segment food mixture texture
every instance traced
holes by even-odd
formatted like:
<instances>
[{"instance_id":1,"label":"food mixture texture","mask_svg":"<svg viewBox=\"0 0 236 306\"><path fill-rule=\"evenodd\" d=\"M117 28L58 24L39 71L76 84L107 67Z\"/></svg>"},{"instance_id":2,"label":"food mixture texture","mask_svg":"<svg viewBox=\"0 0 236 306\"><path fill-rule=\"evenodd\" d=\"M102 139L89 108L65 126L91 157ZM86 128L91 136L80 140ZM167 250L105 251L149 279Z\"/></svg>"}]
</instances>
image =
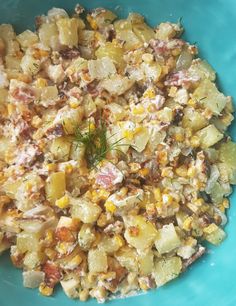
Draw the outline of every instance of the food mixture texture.
<instances>
[{"instance_id":1,"label":"food mixture texture","mask_svg":"<svg viewBox=\"0 0 236 306\"><path fill-rule=\"evenodd\" d=\"M205 241L218 246L226 235L223 228L227 221L225 212L229 207L228 195L232 192L231 185L236 183L236 145L226 132L233 119L233 106L231 97L223 95L216 87L214 70L206 61L199 58L197 47L180 38L183 29L181 23L161 23L153 28L146 24L143 17L136 13L130 13L127 19L120 20L112 11L100 8L87 12L78 4L70 17L64 9L52 8L46 15L36 17L36 31L27 30L17 35L10 24L0 24L0 253L10 248L10 257L15 267L23 269L23 283L25 287L38 288L42 295L51 296L56 285L60 283L66 295L84 301L91 297L103 302L110 297L125 296L160 286L175 278L206 252Z\"/></svg>"}]
</instances>

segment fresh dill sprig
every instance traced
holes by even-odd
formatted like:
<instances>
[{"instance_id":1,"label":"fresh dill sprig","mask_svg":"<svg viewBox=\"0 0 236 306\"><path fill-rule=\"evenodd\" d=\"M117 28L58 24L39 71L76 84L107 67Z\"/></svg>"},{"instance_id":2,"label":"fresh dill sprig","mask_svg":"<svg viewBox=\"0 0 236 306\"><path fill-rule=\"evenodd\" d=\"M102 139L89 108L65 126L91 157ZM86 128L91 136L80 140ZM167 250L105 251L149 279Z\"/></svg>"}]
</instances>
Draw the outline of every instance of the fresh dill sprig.
<instances>
[{"instance_id":1,"label":"fresh dill sprig","mask_svg":"<svg viewBox=\"0 0 236 306\"><path fill-rule=\"evenodd\" d=\"M120 142L124 139L122 138L111 144L108 141L107 134L107 128L104 122L100 121L98 126L94 129L91 129L89 122L88 127L88 131L82 133L78 127L75 133L75 142L79 145L83 145L85 149L85 158L87 162L89 168L93 168L97 166L99 162L105 159L108 152L113 150L121 152L119 146L127 145Z\"/></svg>"}]
</instances>

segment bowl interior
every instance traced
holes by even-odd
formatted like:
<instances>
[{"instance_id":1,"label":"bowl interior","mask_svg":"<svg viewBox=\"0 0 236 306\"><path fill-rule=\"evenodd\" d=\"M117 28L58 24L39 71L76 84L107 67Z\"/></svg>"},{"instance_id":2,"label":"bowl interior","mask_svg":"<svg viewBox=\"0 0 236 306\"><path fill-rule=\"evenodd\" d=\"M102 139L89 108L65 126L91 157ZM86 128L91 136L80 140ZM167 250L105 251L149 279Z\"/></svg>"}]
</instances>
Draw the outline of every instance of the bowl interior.
<instances>
[{"instance_id":1,"label":"bowl interior","mask_svg":"<svg viewBox=\"0 0 236 306\"><path fill-rule=\"evenodd\" d=\"M184 38L193 43L196 42L200 50L200 56L208 60L217 72L220 88L226 94L236 97L236 74L235 70L236 62L236 42L235 38L236 20L236 0L216 0L212 1L198 0L144 0L96 0L90 1L80 0L80 4L89 9L102 6L108 8L115 9L119 17L124 17L130 12L138 12L144 15L150 24L155 25L163 21L171 21L175 22L182 16L185 29ZM197 306L201 305L216 306L229 306L236 305L235 284L234 277L236 270L235 260L236 256L236 240L235 236L236 228L236 208L233 204L229 214L229 224L225 227L229 236L220 247L210 247L208 254L203 257L178 279L160 289L135 297L131 297L124 300L115 300L110 302L113 306L119 305L128 306L131 302L138 306L144 306L154 304L164 306L171 306L175 305L182 306ZM8 254L4 254L0 259L0 306L15 306L19 304L26 306L30 306L34 304L38 306L72 306L78 304L78 301L69 300L61 290L57 290L56 294L49 298L42 297L36 290L23 289L21 271L13 268L8 258ZM60 7L72 11L77 1L73 0L68 1L58 0L37 1L27 0L2 0L0 4L0 23L12 23L18 32L22 31L27 28L33 28L34 16L45 13L52 7ZM231 128L231 134L236 140L236 127L235 122ZM93 300L89 300L86 305L91 306L98 304ZM231 197L231 205L236 201L236 196L234 193Z\"/></svg>"}]
</instances>

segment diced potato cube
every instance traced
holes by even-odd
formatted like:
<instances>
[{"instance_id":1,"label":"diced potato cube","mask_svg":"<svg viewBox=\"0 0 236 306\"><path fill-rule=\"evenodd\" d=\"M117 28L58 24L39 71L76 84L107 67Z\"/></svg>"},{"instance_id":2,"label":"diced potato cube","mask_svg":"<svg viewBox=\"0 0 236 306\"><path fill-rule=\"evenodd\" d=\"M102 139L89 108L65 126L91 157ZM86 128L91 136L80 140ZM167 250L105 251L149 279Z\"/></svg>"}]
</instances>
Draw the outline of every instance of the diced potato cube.
<instances>
[{"instance_id":1,"label":"diced potato cube","mask_svg":"<svg viewBox=\"0 0 236 306\"><path fill-rule=\"evenodd\" d=\"M42 283L44 281L45 273L41 271L35 271L31 270L33 271L27 271L23 272L23 283L24 287L31 288L35 288L39 287L40 283Z\"/></svg>"},{"instance_id":2,"label":"diced potato cube","mask_svg":"<svg viewBox=\"0 0 236 306\"><path fill-rule=\"evenodd\" d=\"M71 214L73 218L79 219L84 223L91 223L95 222L98 218L101 212L101 207L96 204L85 199L79 198L77 199L73 199L71 202L72 205Z\"/></svg>"},{"instance_id":3,"label":"diced potato cube","mask_svg":"<svg viewBox=\"0 0 236 306\"><path fill-rule=\"evenodd\" d=\"M184 110L184 115L182 120L182 124L184 128L190 128L194 131L198 131L198 130L203 128L207 126L208 122L208 121L201 113L190 107L186 107Z\"/></svg>"},{"instance_id":4,"label":"diced potato cube","mask_svg":"<svg viewBox=\"0 0 236 306\"><path fill-rule=\"evenodd\" d=\"M126 247L122 247L115 255L115 258L118 260L121 265L122 266L126 268L129 272L138 272L138 266L137 255L138 257L136 250L127 246L124 246Z\"/></svg>"},{"instance_id":5,"label":"diced potato cube","mask_svg":"<svg viewBox=\"0 0 236 306\"><path fill-rule=\"evenodd\" d=\"M131 30L127 29L123 29L119 30L117 28L116 33L116 38L120 40L125 42L124 45L124 49L127 50L134 50L140 48L143 44L142 40ZM115 27L116 29L116 24Z\"/></svg>"},{"instance_id":6,"label":"diced potato cube","mask_svg":"<svg viewBox=\"0 0 236 306\"><path fill-rule=\"evenodd\" d=\"M17 57L13 55L6 55L5 58L5 65L7 69L12 70L14 69L19 70L21 69L21 58L19 57Z\"/></svg>"},{"instance_id":7,"label":"diced potato cube","mask_svg":"<svg viewBox=\"0 0 236 306\"><path fill-rule=\"evenodd\" d=\"M79 107L74 109L66 106L60 109L54 122L56 124L62 123L65 133L71 135L69 134L74 134L79 124L80 124L84 114L84 110L83 107Z\"/></svg>"},{"instance_id":8,"label":"diced potato cube","mask_svg":"<svg viewBox=\"0 0 236 306\"><path fill-rule=\"evenodd\" d=\"M41 101L45 103L46 107L48 102L48 105L50 102L55 101L58 97L58 91L57 86L53 85L55 86L48 86L41 88L41 98L40 96Z\"/></svg>"},{"instance_id":9,"label":"diced potato cube","mask_svg":"<svg viewBox=\"0 0 236 306\"><path fill-rule=\"evenodd\" d=\"M107 256L105 252L103 250L95 249L91 249L88 253L88 260L89 272L93 273L106 272L108 268Z\"/></svg>"},{"instance_id":10,"label":"diced potato cube","mask_svg":"<svg viewBox=\"0 0 236 306\"><path fill-rule=\"evenodd\" d=\"M182 269L182 262L180 258L180 257L175 256L173 257L167 258L159 260L156 261L153 274L157 287L159 287L163 285L173 279L177 277L180 273Z\"/></svg>"},{"instance_id":11,"label":"diced potato cube","mask_svg":"<svg viewBox=\"0 0 236 306\"><path fill-rule=\"evenodd\" d=\"M57 225L57 229L62 227L66 227L68 228L73 227L74 223L73 224L73 219L69 217L63 216L61 216L59 220Z\"/></svg>"},{"instance_id":12,"label":"diced potato cube","mask_svg":"<svg viewBox=\"0 0 236 306\"><path fill-rule=\"evenodd\" d=\"M65 177L65 173L63 172L54 172L56 173L52 173L48 178L46 182L46 186L45 187L47 199L52 203L53 203L64 195L66 187Z\"/></svg>"},{"instance_id":13,"label":"diced potato cube","mask_svg":"<svg viewBox=\"0 0 236 306\"><path fill-rule=\"evenodd\" d=\"M112 76L108 79L104 80L101 82L101 86L109 92L114 95L121 95L131 88L134 83L134 81L129 79L128 77L124 77L120 75L116 75Z\"/></svg>"},{"instance_id":14,"label":"diced potato cube","mask_svg":"<svg viewBox=\"0 0 236 306\"><path fill-rule=\"evenodd\" d=\"M126 218L125 222L125 226L126 228L124 236L128 243L138 249L142 250L152 246L157 236L157 231L153 224L148 221L142 216L131 216Z\"/></svg>"},{"instance_id":15,"label":"diced potato cube","mask_svg":"<svg viewBox=\"0 0 236 306\"><path fill-rule=\"evenodd\" d=\"M78 162L79 163L81 163L83 160L85 151L85 147L81 145L79 145L75 142L73 142L71 148L69 157L74 160Z\"/></svg>"},{"instance_id":16,"label":"diced potato cube","mask_svg":"<svg viewBox=\"0 0 236 306\"><path fill-rule=\"evenodd\" d=\"M164 107L163 109L157 112L158 119L162 122L167 123L171 122L173 119L173 111L168 107Z\"/></svg>"},{"instance_id":17,"label":"diced potato cube","mask_svg":"<svg viewBox=\"0 0 236 306\"><path fill-rule=\"evenodd\" d=\"M159 79L161 75L162 70L160 65L159 64L154 62L152 63L147 63L143 62L141 65L141 67L145 74L147 78L155 82L157 82Z\"/></svg>"},{"instance_id":18,"label":"diced potato cube","mask_svg":"<svg viewBox=\"0 0 236 306\"><path fill-rule=\"evenodd\" d=\"M58 20L57 20L56 24L57 24L59 32L59 39L61 44L64 45L71 47L79 45L78 44L78 31L79 23L78 19L74 18L62 18Z\"/></svg>"},{"instance_id":19,"label":"diced potato cube","mask_svg":"<svg viewBox=\"0 0 236 306\"><path fill-rule=\"evenodd\" d=\"M145 23L136 23L138 24L134 24L132 28L134 33L135 33L138 38L144 43L146 42L147 44L151 39L155 38L155 34L154 30Z\"/></svg>"},{"instance_id":20,"label":"diced potato cube","mask_svg":"<svg viewBox=\"0 0 236 306\"><path fill-rule=\"evenodd\" d=\"M60 137L53 139L52 143L50 147L50 150L54 156L57 160L67 161L69 157L71 145L71 141L66 137Z\"/></svg>"},{"instance_id":21,"label":"diced potato cube","mask_svg":"<svg viewBox=\"0 0 236 306\"><path fill-rule=\"evenodd\" d=\"M212 146L218 142L223 138L223 134L219 132L215 126L211 124L204 128L198 131L196 134L200 139L201 147L204 148L208 148Z\"/></svg>"},{"instance_id":22,"label":"diced potato cube","mask_svg":"<svg viewBox=\"0 0 236 306\"><path fill-rule=\"evenodd\" d=\"M212 111L214 115L219 115L224 108L226 104L228 99L223 94L219 92L215 84L210 81L211 80L205 79L200 84L194 92L193 95L193 99L195 99L200 102L206 107Z\"/></svg>"},{"instance_id":23,"label":"diced potato cube","mask_svg":"<svg viewBox=\"0 0 236 306\"><path fill-rule=\"evenodd\" d=\"M40 237L38 233L28 233L24 231L22 231L17 235L16 244L17 248L20 253L24 253L28 251L32 252L34 251L38 251L40 248L39 239Z\"/></svg>"},{"instance_id":24,"label":"diced potato cube","mask_svg":"<svg viewBox=\"0 0 236 306\"><path fill-rule=\"evenodd\" d=\"M139 270L141 275L148 275L152 273L154 265L154 257L153 253L151 249L146 249L148 250L139 251L138 255L139 266Z\"/></svg>"},{"instance_id":25,"label":"diced potato cube","mask_svg":"<svg viewBox=\"0 0 236 306\"><path fill-rule=\"evenodd\" d=\"M104 235L101 240L99 244L98 243L98 248L105 251L106 253L111 254L119 250L120 248L123 244L122 238L116 235L117 236L110 237L106 235Z\"/></svg>"},{"instance_id":26,"label":"diced potato cube","mask_svg":"<svg viewBox=\"0 0 236 306\"><path fill-rule=\"evenodd\" d=\"M226 234L220 227L216 226L214 230L210 233L206 234L206 236L205 236L207 241L215 245L218 245L225 239L226 235Z\"/></svg>"},{"instance_id":27,"label":"diced potato cube","mask_svg":"<svg viewBox=\"0 0 236 306\"><path fill-rule=\"evenodd\" d=\"M158 237L156 241L155 240L155 245L159 253L162 254L169 252L175 249L181 245L181 242L179 237L177 234L174 226L173 223L169 223L171 224L165 225L159 230L158 231Z\"/></svg>"},{"instance_id":28,"label":"diced potato cube","mask_svg":"<svg viewBox=\"0 0 236 306\"><path fill-rule=\"evenodd\" d=\"M38 35L33 32L29 30L27 30L23 32L16 37L17 40L20 44L23 49L25 49L38 42Z\"/></svg>"},{"instance_id":29,"label":"diced potato cube","mask_svg":"<svg viewBox=\"0 0 236 306\"><path fill-rule=\"evenodd\" d=\"M96 51L95 54L99 59L104 57L108 57L114 62L117 67L123 67L124 65L124 60L123 58L124 52L123 48L111 42L106 42L105 44L100 46Z\"/></svg>"},{"instance_id":30,"label":"diced potato cube","mask_svg":"<svg viewBox=\"0 0 236 306\"><path fill-rule=\"evenodd\" d=\"M57 26L55 23L43 23L40 28L39 31L39 36L40 40L44 46L52 48L53 50L57 50L59 46L59 34Z\"/></svg>"},{"instance_id":31,"label":"diced potato cube","mask_svg":"<svg viewBox=\"0 0 236 306\"><path fill-rule=\"evenodd\" d=\"M131 143L131 144L136 151L138 152L142 152L145 148L149 140L149 133L147 129L146 128L142 128L139 132L135 133L135 135Z\"/></svg>"},{"instance_id":32,"label":"diced potato cube","mask_svg":"<svg viewBox=\"0 0 236 306\"><path fill-rule=\"evenodd\" d=\"M37 251L33 251L31 252L27 252L24 258L23 265L24 263L24 267L26 267L28 269L33 269L40 265L42 260L43 260L43 256L42 252Z\"/></svg>"},{"instance_id":33,"label":"diced potato cube","mask_svg":"<svg viewBox=\"0 0 236 306\"><path fill-rule=\"evenodd\" d=\"M203 80L205 79L209 79L211 81L215 81L216 76L215 72L208 62L205 60L201 60L200 59L193 61L193 62L190 68L189 69L190 74L193 74L195 77L196 75L199 77Z\"/></svg>"},{"instance_id":34,"label":"diced potato cube","mask_svg":"<svg viewBox=\"0 0 236 306\"><path fill-rule=\"evenodd\" d=\"M26 74L32 75L36 75L39 72L40 68L40 60L34 58L33 56L29 55L25 54L21 60L21 64L20 64L22 71Z\"/></svg>"},{"instance_id":35,"label":"diced potato cube","mask_svg":"<svg viewBox=\"0 0 236 306\"><path fill-rule=\"evenodd\" d=\"M73 299L74 298L78 298L79 296L79 291L80 283L79 279L73 278L69 278L71 279L67 279L60 282L63 289L63 290L68 297Z\"/></svg>"},{"instance_id":36,"label":"diced potato cube","mask_svg":"<svg viewBox=\"0 0 236 306\"><path fill-rule=\"evenodd\" d=\"M233 141L229 141L227 142L222 144L219 151L219 156L220 160L224 163L229 167L233 169L236 169L236 143L232 142Z\"/></svg>"},{"instance_id":37,"label":"diced potato cube","mask_svg":"<svg viewBox=\"0 0 236 306\"><path fill-rule=\"evenodd\" d=\"M91 246L94 241L95 241L96 237L95 232L91 224L83 224L79 232L78 237L78 241L81 248L81 249L86 250L88 250Z\"/></svg>"},{"instance_id":38,"label":"diced potato cube","mask_svg":"<svg viewBox=\"0 0 236 306\"><path fill-rule=\"evenodd\" d=\"M103 58L95 60L92 60L88 61L88 66L89 72L92 78L95 79L103 79L108 77L116 73L116 69L112 61L109 57L103 57Z\"/></svg>"}]
</instances>

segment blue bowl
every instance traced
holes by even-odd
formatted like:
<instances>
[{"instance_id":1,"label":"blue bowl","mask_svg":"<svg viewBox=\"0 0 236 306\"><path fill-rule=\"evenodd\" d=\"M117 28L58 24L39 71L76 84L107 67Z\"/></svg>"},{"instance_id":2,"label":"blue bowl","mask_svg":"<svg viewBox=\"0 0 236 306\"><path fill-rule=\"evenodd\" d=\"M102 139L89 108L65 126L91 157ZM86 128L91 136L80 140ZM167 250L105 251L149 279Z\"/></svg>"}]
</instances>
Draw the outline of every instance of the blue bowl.
<instances>
[{"instance_id":1,"label":"blue bowl","mask_svg":"<svg viewBox=\"0 0 236 306\"><path fill-rule=\"evenodd\" d=\"M218 73L219 86L224 93L236 97L236 37L235 33L236 25L236 0L144 0L95 0L91 1L81 0L79 2L88 9L102 6L112 9L116 8L117 13L122 17L133 11L143 14L152 25L165 21L171 21L175 22L182 16L185 30L184 38L191 42L196 42L200 49L200 55L208 60ZM236 200L235 193L231 198L232 207L229 212L229 223L226 227L228 238L218 247L211 247L208 253L179 278L160 289L151 291L146 294L121 300L115 300L108 303L114 306L127 306L131 304L138 306L158 305L163 306L236 306L236 300L236 220L236 206L233 205ZM22 283L22 272L11 265L8 254L4 254L0 259L0 306L30 306L34 305L41 306L74 306L81 302L68 299L61 290L57 291L53 297L43 297L35 290L23 288ZM10 23L14 25L17 31L22 31L27 28L33 28L34 16L45 13L52 7L61 7L71 11L77 2L76 0L65 1L60 0L35 1L31 0L0 0L0 23ZM90 300L85 304L91 306L97 305L96 300ZM231 135L236 136L236 125L231 126Z\"/></svg>"}]
</instances>

